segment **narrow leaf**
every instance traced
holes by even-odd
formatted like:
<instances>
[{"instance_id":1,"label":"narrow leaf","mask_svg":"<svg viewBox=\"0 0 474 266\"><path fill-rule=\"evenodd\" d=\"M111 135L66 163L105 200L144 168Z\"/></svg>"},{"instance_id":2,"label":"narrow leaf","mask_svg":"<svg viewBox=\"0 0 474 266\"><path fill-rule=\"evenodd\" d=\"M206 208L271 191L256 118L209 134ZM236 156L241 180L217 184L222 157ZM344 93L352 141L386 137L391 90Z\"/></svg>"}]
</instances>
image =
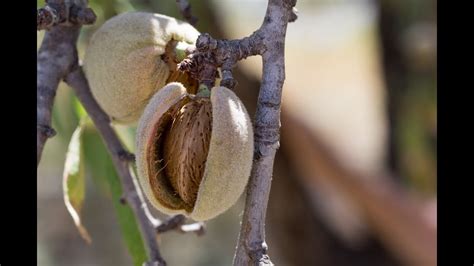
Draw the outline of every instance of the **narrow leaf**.
<instances>
[{"instance_id":1,"label":"narrow leaf","mask_svg":"<svg viewBox=\"0 0 474 266\"><path fill-rule=\"evenodd\" d=\"M142 265L147 259L145 248L143 242L133 210L126 203L125 205L121 203L121 198L124 194L122 188L121 183L114 169L107 177L109 182L112 193L113 203L117 213L119 222L125 242L134 262L134 265Z\"/></svg>"},{"instance_id":2,"label":"narrow leaf","mask_svg":"<svg viewBox=\"0 0 474 266\"><path fill-rule=\"evenodd\" d=\"M78 119L82 119L87 116L88 116L87 113L82 105L75 95L73 98L73 104L75 113L78 118Z\"/></svg>"},{"instance_id":3,"label":"narrow leaf","mask_svg":"<svg viewBox=\"0 0 474 266\"><path fill-rule=\"evenodd\" d=\"M101 138L95 129L88 127L84 134L84 146L87 162L87 167L95 180L95 184L100 186L104 185L108 195L111 199L117 215L117 219L121 230L124 242L132 258L134 265L141 266L147 259L145 248L133 210L126 204L122 204L120 199L124 195L120 179L115 169L114 165L106 148Z\"/></svg>"},{"instance_id":4,"label":"narrow leaf","mask_svg":"<svg viewBox=\"0 0 474 266\"><path fill-rule=\"evenodd\" d=\"M94 125L92 124L86 124L84 128L82 142L83 140L84 153L85 161L87 172L91 177L94 185L102 195L109 199L113 198L112 197L109 185L106 177L108 173L109 156L108 152L103 144L103 141L99 135L98 135Z\"/></svg>"},{"instance_id":5,"label":"narrow leaf","mask_svg":"<svg viewBox=\"0 0 474 266\"><path fill-rule=\"evenodd\" d=\"M85 173L81 142L82 127L78 126L72 136L68 147L63 176L63 191L65 204L81 236L89 245L92 241L90 236L86 229L82 224L80 214L84 200L85 194Z\"/></svg>"}]
</instances>

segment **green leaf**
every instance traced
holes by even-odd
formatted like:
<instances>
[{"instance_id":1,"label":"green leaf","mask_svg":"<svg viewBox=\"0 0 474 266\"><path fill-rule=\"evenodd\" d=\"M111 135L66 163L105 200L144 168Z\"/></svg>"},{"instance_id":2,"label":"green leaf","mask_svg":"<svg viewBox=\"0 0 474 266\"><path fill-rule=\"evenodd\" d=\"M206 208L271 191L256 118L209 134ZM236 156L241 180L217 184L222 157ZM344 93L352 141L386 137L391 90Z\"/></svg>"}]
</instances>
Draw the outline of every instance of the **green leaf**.
<instances>
[{"instance_id":1,"label":"green leaf","mask_svg":"<svg viewBox=\"0 0 474 266\"><path fill-rule=\"evenodd\" d=\"M87 124L84 128L83 137L83 144L87 171L90 175L92 179L93 183L100 193L110 199L112 197L109 185L106 177L108 173L109 156L108 152L105 147L101 138L98 134L93 124Z\"/></svg>"},{"instance_id":2,"label":"green leaf","mask_svg":"<svg viewBox=\"0 0 474 266\"><path fill-rule=\"evenodd\" d=\"M85 194L85 177L84 164L81 141L82 127L78 125L72 136L68 147L63 176L63 191L65 204L81 236L87 243L91 244L91 238L85 227L82 225L80 213L83 205Z\"/></svg>"},{"instance_id":3,"label":"green leaf","mask_svg":"<svg viewBox=\"0 0 474 266\"><path fill-rule=\"evenodd\" d=\"M147 259L146 251L133 210L126 204L121 204L120 200L123 195L122 185L109 154L101 138L95 128L87 127L84 135L85 149L87 168L91 173L96 185L103 186L102 190L107 192L112 201L125 244L132 258L134 265L142 265Z\"/></svg>"},{"instance_id":4,"label":"green leaf","mask_svg":"<svg viewBox=\"0 0 474 266\"><path fill-rule=\"evenodd\" d=\"M88 116L88 115L84 108L78 99L74 95L73 99L73 103L75 114L77 115L78 119L82 120L83 118Z\"/></svg>"},{"instance_id":5,"label":"green leaf","mask_svg":"<svg viewBox=\"0 0 474 266\"><path fill-rule=\"evenodd\" d=\"M120 200L123 194L122 186L121 185L120 180L114 169L107 177L109 182L112 193L112 197L113 203L117 213L119 222L125 242L134 262L134 265L143 265L143 263L147 261L147 257L145 249L143 242L133 210L127 205L120 203Z\"/></svg>"}]
</instances>

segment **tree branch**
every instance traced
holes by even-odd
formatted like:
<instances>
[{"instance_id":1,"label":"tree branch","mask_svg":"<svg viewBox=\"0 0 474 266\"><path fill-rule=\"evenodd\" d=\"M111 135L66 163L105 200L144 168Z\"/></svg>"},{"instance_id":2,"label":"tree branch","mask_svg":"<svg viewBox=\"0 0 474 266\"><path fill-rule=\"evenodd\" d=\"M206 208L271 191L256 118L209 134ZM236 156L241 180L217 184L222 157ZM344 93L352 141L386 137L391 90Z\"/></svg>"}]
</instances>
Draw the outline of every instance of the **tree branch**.
<instances>
[{"instance_id":1,"label":"tree branch","mask_svg":"<svg viewBox=\"0 0 474 266\"><path fill-rule=\"evenodd\" d=\"M93 97L87 81L81 68L79 66L67 76L65 80L68 85L72 87L80 101L91 118L102 137L111 155L112 159L121 181L125 195L126 202L130 205L136 216L143 236L149 259L148 265L167 265L159 251L156 239L156 234L153 223L149 218L149 211L144 198L135 180L130 173L128 156L124 156L127 152L122 145L117 135L111 126L109 117L100 107Z\"/></svg>"},{"instance_id":2,"label":"tree branch","mask_svg":"<svg viewBox=\"0 0 474 266\"><path fill-rule=\"evenodd\" d=\"M180 71L187 72L193 77L210 88L214 85L218 73L217 68L221 67L222 77L221 85L231 89L235 87L237 83L233 78L232 74L232 70L237 61L244 59L249 56L262 54L266 51L263 42L263 38L260 31L256 31L251 35L242 39L236 40L216 40L206 33L200 35L196 42L196 50L192 53L177 66Z\"/></svg>"},{"instance_id":3,"label":"tree branch","mask_svg":"<svg viewBox=\"0 0 474 266\"><path fill-rule=\"evenodd\" d=\"M275 154L279 145L280 111L282 88L285 79L284 48L287 23L296 19L295 0L269 0L265 17L262 26L249 36L238 40L215 40L208 34L201 34L196 42L196 49L184 60L177 66L180 71L188 72L191 76L210 88L214 86L219 67L221 68L222 76L221 85L232 89L237 84L232 75L232 70L237 61L253 55L261 55L263 59L263 75L258 100L254 126L254 136L255 146L253 166L246 195L246 201L236 253L234 259L234 265L272 265L267 252L267 246L265 242L265 218L269 195Z\"/></svg>"},{"instance_id":4,"label":"tree branch","mask_svg":"<svg viewBox=\"0 0 474 266\"><path fill-rule=\"evenodd\" d=\"M45 35L37 56L37 167L39 164L44 146L47 139L55 135L55 131L51 126L51 120L52 110L57 88L60 81L70 70L73 65L77 64L77 58L76 43L79 33L80 25L61 25L51 29ZM66 6L64 0L48 0L48 6ZM82 1L80 7L86 7L86 1ZM38 14L38 22L42 23L40 18L40 14ZM56 10L48 7L43 10ZM37 11L45 15L48 11L43 12Z\"/></svg>"},{"instance_id":5,"label":"tree branch","mask_svg":"<svg viewBox=\"0 0 474 266\"><path fill-rule=\"evenodd\" d=\"M255 149L253 169L248 186L246 203L242 221L237 249L234 259L234 265L271 265L272 263L267 253L267 246L265 242L265 218L271 184L273 165L276 150L279 146L279 140L280 118L282 87L285 79L284 48L287 25L292 15L292 9L297 2L294 0L269 0L264 22L259 30L263 37L265 51L262 55L263 59L263 73L255 117Z\"/></svg>"},{"instance_id":6,"label":"tree branch","mask_svg":"<svg viewBox=\"0 0 474 266\"><path fill-rule=\"evenodd\" d=\"M186 233L193 232L197 234L199 236L203 235L205 232L205 228L204 223L200 222L189 224L185 224L186 219L185 216L181 215L175 215L167 220L155 226L157 233L163 233L169 231L174 230L181 233Z\"/></svg>"}]
</instances>

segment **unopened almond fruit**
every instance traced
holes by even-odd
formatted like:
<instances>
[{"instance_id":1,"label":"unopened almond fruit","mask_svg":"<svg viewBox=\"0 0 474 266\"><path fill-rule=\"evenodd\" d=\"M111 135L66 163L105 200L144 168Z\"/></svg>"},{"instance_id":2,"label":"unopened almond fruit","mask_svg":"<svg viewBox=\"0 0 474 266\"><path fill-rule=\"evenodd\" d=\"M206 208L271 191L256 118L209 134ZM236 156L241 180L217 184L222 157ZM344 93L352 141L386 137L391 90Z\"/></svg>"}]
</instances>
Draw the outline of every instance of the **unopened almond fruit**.
<instances>
[{"instance_id":1,"label":"unopened almond fruit","mask_svg":"<svg viewBox=\"0 0 474 266\"><path fill-rule=\"evenodd\" d=\"M193 48L199 35L198 31L188 23L179 21L174 18L163 15L143 12L130 12L118 15L108 20L94 33L86 50L84 60L84 70L94 97L102 108L111 118L115 123L128 124L137 121L146 105L155 92L169 82L179 81L186 85L190 92L195 93L198 83L187 75L176 70L176 66L185 56L185 50Z\"/></svg>"}]
</instances>

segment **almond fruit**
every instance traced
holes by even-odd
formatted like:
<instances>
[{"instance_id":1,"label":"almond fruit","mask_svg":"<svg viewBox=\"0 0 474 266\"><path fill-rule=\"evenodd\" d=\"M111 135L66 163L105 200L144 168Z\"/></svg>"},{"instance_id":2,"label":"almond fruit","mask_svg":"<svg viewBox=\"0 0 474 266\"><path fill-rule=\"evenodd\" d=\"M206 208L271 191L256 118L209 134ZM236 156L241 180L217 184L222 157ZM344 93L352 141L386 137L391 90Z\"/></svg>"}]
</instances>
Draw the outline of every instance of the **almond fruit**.
<instances>
[{"instance_id":1,"label":"almond fruit","mask_svg":"<svg viewBox=\"0 0 474 266\"><path fill-rule=\"evenodd\" d=\"M244 190L250 175L254 148L252 126L247 111L238 97L230 90L224 87L211 88L210 97L190 94L181 83L171 82L155 94L146 107L138 125L136 139L136 158L139 182L151 204L165 214L183 214L197 221L209 220L233 206Z\"/></svg>"},{"instance_id":2,"label":"almond fruit","mask_svg":"<svg viewBox=\"0 0 474 266\"><path fill-rule=\"evenodd\" d=\"M176 66L183 58L185 49L193 48L199 35L198 31L189 24L164 15L142 12L131 12L118 15L105 22L93 35L86 50L84 60L84 71L89 83L93 95L104 111L110 116L114 123L129 124L137 121L146 105L155 92L169 82L179 81L185 84L190 89L197 89L198 83L187 75L177 71Z\"/></svg>"}]
</instances>

